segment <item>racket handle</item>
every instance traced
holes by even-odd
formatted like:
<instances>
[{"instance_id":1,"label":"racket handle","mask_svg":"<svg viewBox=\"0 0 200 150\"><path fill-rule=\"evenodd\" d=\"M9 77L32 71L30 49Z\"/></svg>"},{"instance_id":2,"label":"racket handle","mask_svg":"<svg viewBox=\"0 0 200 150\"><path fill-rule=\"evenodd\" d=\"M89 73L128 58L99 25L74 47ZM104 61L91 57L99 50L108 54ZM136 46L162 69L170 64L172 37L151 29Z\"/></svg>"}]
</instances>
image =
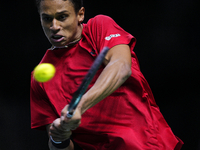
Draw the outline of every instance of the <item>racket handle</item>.
<instances>
[{"instance_id":1,"label":"racket handle","mask_svg":"<svg viewBox=\"0 0 200 150\"><path fill-rule=\"evenodd\" d=\"M73 117L75 110L70 110L72 111L67 111L67 115L66 113L67 118L69 118L69 119Z\"/></svg>"},{"instance_id":2,"label":"racket handle","mask_svg":"<svg viewBox=\"0 0 200 150\"><path fill-rule=\"evenodd\" d=\"M80 86L76 92L74 94L74 96L73 96L68 108L67 116L68 118L72 118L73 115L76 108L82 97L92 80L98 70L104 59L109 49L108 47L104 47L103 49L97 57L89 70L87 74L83 80Z\"/></svg>"}]
</instances>

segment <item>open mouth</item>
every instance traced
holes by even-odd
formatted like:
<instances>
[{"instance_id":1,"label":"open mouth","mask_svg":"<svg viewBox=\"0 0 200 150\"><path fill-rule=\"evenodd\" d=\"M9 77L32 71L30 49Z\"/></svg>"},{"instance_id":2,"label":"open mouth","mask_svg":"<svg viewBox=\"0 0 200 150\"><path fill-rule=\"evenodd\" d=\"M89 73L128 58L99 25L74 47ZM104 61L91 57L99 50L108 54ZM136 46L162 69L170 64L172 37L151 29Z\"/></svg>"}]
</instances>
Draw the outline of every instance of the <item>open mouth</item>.
<instances>
[{"instance_id":1,"label":"open mouth","mask_svg":"<svg viewBox=\"0 0 200 150\"><path fill-rule=\"evenodd\" d=\"M55 42L60 42L65 38L63 36L59 35L53 35L52 37L51 35L51 40Z\"/></svg>"},{"instance_id":2,"label":"open mouth","mask_svg":"<svg viewBox=\"0 0 200 150\"><path fill-rule=\"evenodd\" d=\"M52 38L55 39L59 39L63 37L60 35L53 35Z\"/></svg>"}]
</instances>

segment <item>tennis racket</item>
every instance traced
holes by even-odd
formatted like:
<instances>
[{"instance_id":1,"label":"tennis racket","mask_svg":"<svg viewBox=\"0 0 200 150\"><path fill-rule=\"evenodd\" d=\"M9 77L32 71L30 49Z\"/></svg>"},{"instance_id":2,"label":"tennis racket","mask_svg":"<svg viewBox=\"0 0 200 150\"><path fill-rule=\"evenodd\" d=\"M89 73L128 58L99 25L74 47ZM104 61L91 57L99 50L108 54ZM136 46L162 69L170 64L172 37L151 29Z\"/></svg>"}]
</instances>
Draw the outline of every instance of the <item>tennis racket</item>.
<instances>
[{"instance_id":1,"label":"tennis racket","mask_svg":"<svg viewBox=\"0 0 200 150\"><path fill-rule=\"evenodd\" d=\"M75 110L81 99L83 95L87 89L93 78L103 61L109 49L108 47L104 47L100 53L95 60L93 64L85 77L82 82L78 89L74 94L68 108L67 114L67 118L72 118Z\"/></svg>"}]
</instances>

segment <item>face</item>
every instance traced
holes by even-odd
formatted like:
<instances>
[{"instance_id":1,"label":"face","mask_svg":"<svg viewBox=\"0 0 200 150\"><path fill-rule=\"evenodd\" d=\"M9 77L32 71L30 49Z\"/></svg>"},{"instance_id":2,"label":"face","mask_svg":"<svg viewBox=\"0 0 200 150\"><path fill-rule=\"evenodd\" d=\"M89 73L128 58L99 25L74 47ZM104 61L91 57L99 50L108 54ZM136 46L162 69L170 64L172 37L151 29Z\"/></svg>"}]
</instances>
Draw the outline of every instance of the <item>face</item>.
<instances>
[{"instance_id":1,"label":"face","mask_svg":"<svg viewBox=\"0 0 200 150\"><path fill-rule=\"evenodd\" d=\"M67 44L80 38L81 37L82 29L81 22L83 21L84 17L84 8L82 7L77 14L76 12L75 12L73 4L69 0L63 1L65 0L42 0L40 6L40 13L41 23L46 36L52 45L57 46L62 46L67 45Z\"/></svg>"}]
</instances>

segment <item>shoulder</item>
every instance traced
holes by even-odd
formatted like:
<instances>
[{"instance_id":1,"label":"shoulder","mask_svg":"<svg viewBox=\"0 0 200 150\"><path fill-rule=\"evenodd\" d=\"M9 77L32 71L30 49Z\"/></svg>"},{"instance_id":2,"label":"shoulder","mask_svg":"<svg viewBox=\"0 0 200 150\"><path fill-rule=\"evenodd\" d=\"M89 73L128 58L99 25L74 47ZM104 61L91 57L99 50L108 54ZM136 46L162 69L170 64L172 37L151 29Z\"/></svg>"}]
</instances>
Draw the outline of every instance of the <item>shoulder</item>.
<instances>
[{"instance_id":1,"label":"shoulder","mask_svg":"<svg viewBox=\"0 0 200 150\"><path fill-rule=\"evenodd\" d=\"M111 17L104 15L98 15L88 20L87 24L90 25L102 25L102 24L114 22L114 21Z\"/></svg>"},{"instance_id":2,"label":"shoulder","mask_svg":"<svg viewBox=\"0 0 200 150\"><path fill-rule=\"evenodd\" d=\"M96 20L114 20L112 18L106 15L98 15L93 18Z\"/></svg>"}]
</instances>

